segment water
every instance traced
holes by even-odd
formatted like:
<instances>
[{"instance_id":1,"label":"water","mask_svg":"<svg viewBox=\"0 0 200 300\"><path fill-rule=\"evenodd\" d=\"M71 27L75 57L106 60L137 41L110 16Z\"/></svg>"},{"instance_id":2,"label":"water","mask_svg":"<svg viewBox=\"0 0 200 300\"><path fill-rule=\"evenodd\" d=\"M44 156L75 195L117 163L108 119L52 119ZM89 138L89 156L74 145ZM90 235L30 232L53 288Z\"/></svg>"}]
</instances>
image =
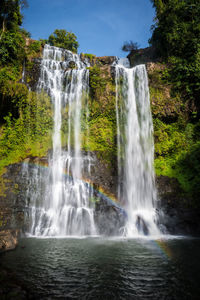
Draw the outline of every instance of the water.
<instances>
[{"instance_id":1,"label":"water","mask_svg":"<svg viewBox=\"0 0 200 300\"><path fill-rule=\"evenodd\" d=\"M82 146L81 129L83 120L82 107L84 107L86 118L90 115L87 105L89 88L89 71L87 67L87 63L83 63L78 55L69 51L45 45L38 88L39 93L43 88L50 96L52 101L54 113L54 125L52 137L53 151L48 161L49 173L44 175L37 167L33 173L33 180L28 184L27 199L27 206L29 206L29 221L31 225L28 230L29 235L42 236L95 235L94 208L91 202L93 191L90 185L82 181L84 167L90 170L90 155L83 156L81 150ZM156 225L155 205L156 197L153 163L154 148L153 141L153 127L150 106L147 73L144 65L140 65L134 68L129 68L128 59L120 59L116 65L116 101L118 172L118 198L128 213L128 221L125 227L120 231L127 236L149 235L156 236L160 233ZM89 128L86 128L86 135L89 136ZM30 170L26 168L28 178ZM62 147L64 138L65 149ZM65 172L69 176L64 176ZM69 67L73 64L74 68Z\"/></svg>"},{"instance_id":2,"label":"water","mask_svg":"<svg viewBox=\"0 0 200 300\"><path fill-rule=\"evenodd\" d=\"M2 266L12 270L19 282L22 282L34 299L129 299L144 300L149 299L160 300L164 299L169 300L199 299L200 288L199 284L200 278L200 254L199 250L200 244L200 239L168 239L155 241L148 239L121 239L117 240L113 239L89 238L73 239L55 239L51 238L43 239L27 238L29 239L22 239L18 247L15 251L8 252L0 256L0 270Z\"/></svg>"},{"instance_id":3,"label":"water","mask_svg":"<svg viewBox=\"0 0 200 300\"><path fill-rule=\"evenodd\" d=\"M32 184L37 188L33 189L29 183L29 188L27 192L28 205L30 208L29 218L31 225L29 229L29 234L39 236L91 235L95 233L95 229L92 204L89 202L92 192L90 186L82 182L82 171L84 164L84 159L81 154L81 115L82 103L87 106L89 71L86 69L87 65L81 61L79 55L73 53L69 51L45 45L41 67L41 73L38 85L38 91L45 90L50 96L53 104L54 116L54 125L52 137L53 152L48 161L49 170L44 179L39 168L35 168ZM66 141L66 150L62 146L62 133L66 128L63 129L64 124L68 129ZM63 121L62 116L66 115L68 109L68 115ZM69 67L73 63L74 69ZM67 172L68 176L63 176ZM88 162L88 168L90 167Z\"/></svg>"},{"instance_id":4,"label":"water","mask_svg":"<svg viewBox=\"0 0 200 300\"><path fill-rule=\"evenodd\" d=\"M115 67L116 71L116 108L117 130L118 158L118 175L119 179L118 188L118 197L126 208L128 215L128 222L123 232L128 236L143 235L158 235L159 231L156 225L155 206L156 194L153 163L154 155L153 128L149 97L148 80L145 65L139 65L133 68L129 68L129 64L127 59L120 59Z\"/></svg>"}]
</instances>

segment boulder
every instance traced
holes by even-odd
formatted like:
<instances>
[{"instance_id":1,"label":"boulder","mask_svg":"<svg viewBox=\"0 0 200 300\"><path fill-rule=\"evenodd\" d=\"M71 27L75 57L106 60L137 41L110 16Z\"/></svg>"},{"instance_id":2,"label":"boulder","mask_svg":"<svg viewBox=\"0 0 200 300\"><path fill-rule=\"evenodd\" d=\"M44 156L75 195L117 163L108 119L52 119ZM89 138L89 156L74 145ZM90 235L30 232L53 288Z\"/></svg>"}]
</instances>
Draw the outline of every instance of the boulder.
<instances>
[{"instance_id":1,"label":"boulder","mask_svg":"<svg viewBox=\"0 0 200 300\"><path fill-rule=\"evenodd\" d=\"M19 233L18 230L2 230L4 231L0 231L0 252L1 252L9 250L13 250L17 246L17 242L18 234Z\"/></svg>"},{"instance_id":2,"label":"boulder","mask_svg":"<svg viewBox=\"0 0 200 300\"><path fill-rule=\"evenodd\" d=\"M127 215L124 209L114 203L105 197L101 196L95 205L94 219L98 232L100 235L113 236L118 236L122 234L123 230L124 227L127 220Z\"/></svg>"}]
</instances>

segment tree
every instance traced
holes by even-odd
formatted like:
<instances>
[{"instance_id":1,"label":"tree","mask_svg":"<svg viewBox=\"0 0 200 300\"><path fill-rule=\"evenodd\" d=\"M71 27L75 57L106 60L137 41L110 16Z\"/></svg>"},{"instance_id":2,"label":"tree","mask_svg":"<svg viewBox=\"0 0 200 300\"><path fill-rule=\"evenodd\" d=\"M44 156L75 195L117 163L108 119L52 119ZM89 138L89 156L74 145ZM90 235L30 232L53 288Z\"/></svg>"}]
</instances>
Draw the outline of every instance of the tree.
<instances>
[{"instance_id":1,"label":"tree","mask_svg":"<svg viewBox=\"0 0 200 300\"><path fill-rule=\"evenodd\" d=\"M23 32L22 28L20 31L20 25L21 27L23 17L21 13L21 9L27 6L27 0L1 0L0 11L0 62L2 66L9 64L19 66L24 59L25 54Z\"/></svg>"},{"instance_id":2,"label":"tree","mask_svg":"<svg viewBox=\"0 0 200 300\"><path fill-rule=\"evenodd\" d=\"M127 41L125 42L124 43L122 47L122 51L128 52L135 51L139 48L139 46L137 42L129 41L128 43Z\"/></svg>"},{"instance_id":3,"label":"tree","mask_svg":"<svg viewBox=\"0 0 200 300\"><path fill-rule=\"evenodd\" d=\"M56 29L53 34L50 35L48 41L48 42L50 45L66 49L71 51L77 53L77 49L79 45L77 41L77 38L75 34L71 32L67 32L66 30L62 29Z\"/></svg>"},{"instance_id":4,"label":"tree","mask_svg":"<svg viewBox=\"0 0 200 300\"><path fill-rule=\"evenodd\" d=\"M1 39L3 35L6 30L13 31L13 32L18 31L20 25L21 26L22 25L22 21L23 17L20 10L28 6L28 4L26 0L0 0L1 3L0 8L0 29L1 33L0 38Z\"/></svg>"},{"instance_id":5,"label":"tree","mask_svg":"<svg viewBox=\"0 0 200 300\"><path fill-rule=\"evenodd\" d=\"M159 54L163 57L175 56L179 56L187 59L190 56L194 55L197 51L200 45L200 0L151 0L156 10L155 24L152 28L153 32L150 43L155 46Z\"/></svg>"},{"instance_id":6,"label":"tree","mask_svg":"<svg viewBox=\"0 0 200 300\"><path fill-rule=\"evenodd\" d=\"M155 23L152 28L153 30L152 36L150 42L156 51L159 57L168 62L170 66L169 75L169 79L173 85L174 89L182 95L182 98L191 102L195 103L196 107L200 115L200 103L199 99L200 91L200 0L151 0L156 11Z\"/></svg>"}]
</instances>

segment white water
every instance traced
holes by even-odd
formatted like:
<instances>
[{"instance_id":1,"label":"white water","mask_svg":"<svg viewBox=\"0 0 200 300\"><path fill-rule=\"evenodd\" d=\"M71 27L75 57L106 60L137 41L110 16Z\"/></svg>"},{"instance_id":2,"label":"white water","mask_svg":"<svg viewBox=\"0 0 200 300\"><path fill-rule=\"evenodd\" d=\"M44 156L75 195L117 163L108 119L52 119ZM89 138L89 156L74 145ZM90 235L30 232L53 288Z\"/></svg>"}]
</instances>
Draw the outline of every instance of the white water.
<instances>
[{"instance_id":1,"label":"white water","mask_svg":"<svg viewBox=\"0 0 200 300\"><path fill-rule=\"evenodd\" d=\"M118 173L119 177L118 190L118 196L126 208L128 216L128 220L123 233L128 236L147 235L158 235L159 231L155 222L155 210L156 192L154 176L153 159L154 152L153 135L153 128L149 97L148 80L145 65L139 65L133 68L129 68L128 59L121 59L116 66L116 107L117 129L118 159Z\"/></svg>"},{"instance_id":2,"label":"white water","mask_svg":"<svg viewBox=\"0 0 200 300\"><path fill-rule=\"evenodd\" d=\"M81 61L79 56L68 51L45 45L41 67L41 73L38 88L40 92L43 88L50 96L52 101L54 113L54 126L52 138L53 148L53 152L49 159L49 170L43 173L38 169L33 177L33 181L32 186L36 186L35 190L32 189L27 192L27 196L30 200L29 207L31 207L30 219L32 224L29 230L29 234L36 236L92 235L96 233L94 222L92 204L88 201L92 195L92 190L89 185L81 180L85 160L87 160L87 167L90 168L90 161L89 157L82 157L81 152L81 117L82 101L87 98L89 74L85 64ZM68 128L67 149L63 151L61 139L62 125L63 127L62 113L67 105L68 113L67 123ZM68 69L69 62L76 62L76 69ZM64 177L64 173L69 174Z\"/></svg>"}]
</instances>

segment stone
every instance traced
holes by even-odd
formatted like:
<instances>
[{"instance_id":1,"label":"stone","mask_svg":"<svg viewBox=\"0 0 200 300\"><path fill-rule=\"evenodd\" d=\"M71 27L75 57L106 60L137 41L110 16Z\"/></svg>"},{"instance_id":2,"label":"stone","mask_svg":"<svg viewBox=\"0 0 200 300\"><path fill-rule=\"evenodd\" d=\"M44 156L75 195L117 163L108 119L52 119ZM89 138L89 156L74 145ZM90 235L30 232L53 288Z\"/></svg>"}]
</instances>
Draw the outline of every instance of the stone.
<instances>
[{"instance_id":1,"label":"stone","mask_svg":"<svg viewBox=\"0 0 200 300\"><path fill-rule=\"evenodd\" d=\"M4 231L0 231L0 252L3 252L8 250L12 250L16 248L18 241L18 234L19 234L18 230L2 230Z\"/></svg>"},{"instance_id":2,"label":"stone","mask_svg":"<svg viewBox=\"0 0 200 300\"><path fill-rule=\"evenodd\" d=\"M124 227L127 220L127 215L124 209L121 208L104 197L101 197L95 204L94 218L95 222L98 232L100 235L111 236L118 236L122 234L123 230Z\"/></svg>"},{"instance_id":3,"label":"stone","mask_svg":"<svg viewBox=\"0 0 200 300\"><path fill-rule=\"evenodd\" d=\"M68 64L68 68L73 69L77 69L77 65L74 61L70 61Z\"/></svg>"}]
</instances>

